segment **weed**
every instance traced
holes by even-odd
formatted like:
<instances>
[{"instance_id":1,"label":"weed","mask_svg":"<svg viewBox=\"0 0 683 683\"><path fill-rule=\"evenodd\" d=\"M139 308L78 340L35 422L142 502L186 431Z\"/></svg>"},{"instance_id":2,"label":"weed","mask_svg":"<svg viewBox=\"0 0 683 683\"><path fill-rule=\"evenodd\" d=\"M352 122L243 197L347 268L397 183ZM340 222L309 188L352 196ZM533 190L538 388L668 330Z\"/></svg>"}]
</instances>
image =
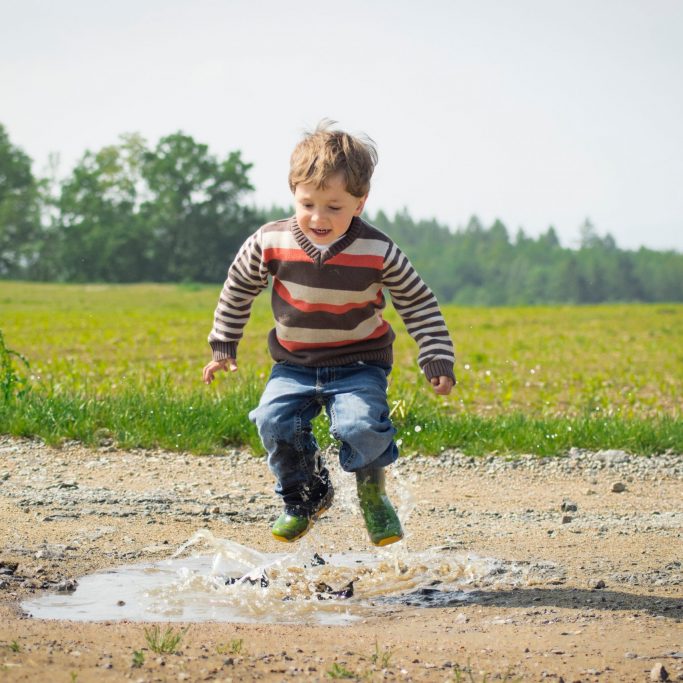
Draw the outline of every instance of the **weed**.
<instances>
[{"instance_id":1,"label":"weed","mask_svg":"<svg viewBox=\"0 0 683 683\"><path fill-rule=\"evenodd\" d=\"M485 672L480 672L481 677L476 679L472 669L468 662L467 666L462 668L457 664L454 665L453 683L488 683L489 679L489 674ZM505 683L519 683L523 680L520 678L512 678L512 674L509 668L501 680Z\"/></svg>"},{"instance_id":2,"label":"weed","mask_svg":"<svg viewBox=\"0 0 683 683\"><path fill-rule=\"evenodd\" d=\"M79 673L71 671L70 674L71 683L76 683L76 682L78 678L78 674Z\"/></svg>"},{"instance_id":3,"label":"weed","mask_svg":"<svg viewBox=\"0 0 683 683\"><path fill-rule=\"evenodd\" d=\"M371 661L373 665L382 669L387 669L394 652L394 648L385 648L381 651L376 639L375 642L375 650L371 657Z\"/></svg>"},{"instance_id":4,"label":"weed","mask_svg":"<svg viewBox=\"0 0 683 683\"><path fill-rule=\"evenodd\" d=\"M21 651L21 648L19 644L16 640L14 640L10 643L9 647L11 651L17 653Z\"/></svg>"},{"instance_id":5,"label":"weed","mask_svg":"<svg viewBox=\"0 0 683 683\"><path fill-rule=\"evenodd\" d=\"M228 645L219 644L216 648L216 652L221 655L229 654L238 655L243 652L243 639L232 639Z\"/></svg>"},{"instance_id":6,"label":"weed","mask_svg":"<svg viewBox=\"0 0 683 683\"><path fill-rule=\"evenodd\" d=\"M144 653L140 650L134 650L132 658L132 664L131 664L133 668L141 668L144 663L145 658Z\"/></svg>"},{"instance_id":7,"label":"weed","mask_svg":"<svg viewBox=\"0 0 683 683\"><path fill-rule=\"evenodd\" d=\"M186 633L189 627L180 630L176 632L169 626L162 635L159 625L155 625L149 629L145 628L144 631L147 644L152 651L158 654L172 654L176 651L179 644Z\"/></svg>"},{"instance_id":8,"label":"weed","mask_svg":"<svg viewBox=\"0 0 683 683\"><path fill-rule=\"evenodd\" d=\"M327 672L328 676L333 679L349 679L356 678L356 675L351 671L347 669L344 665L334 662L331 667Z\"/></svg>"},{"instance_id":9,"label":"weed","mask_svg":"<svg viewBox=\"0 0 683 683\"><path fill-rule=\"evenodd\" d=\"M27 394L29 390L28 380L26 376L18 371L15 367L15 358L24 365L27 370L30 367L27 359L20 353L11 349L7 348L2 331L0 329L0 395L7 404L13 397L21 398Z\"/></svg>"}]
</instances>

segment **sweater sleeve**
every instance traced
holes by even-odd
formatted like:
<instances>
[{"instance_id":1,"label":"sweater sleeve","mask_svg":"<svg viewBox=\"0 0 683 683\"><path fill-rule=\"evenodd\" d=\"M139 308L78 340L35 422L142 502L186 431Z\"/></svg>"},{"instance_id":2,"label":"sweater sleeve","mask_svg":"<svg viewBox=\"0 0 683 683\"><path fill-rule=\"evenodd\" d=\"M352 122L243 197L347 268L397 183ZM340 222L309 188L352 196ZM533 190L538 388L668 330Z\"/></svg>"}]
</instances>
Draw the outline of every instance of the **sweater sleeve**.
<instances>
[{"instance_id":1,"label":"sweater sleeve","mask_svg":"<svg viewBox=\"0 0 683 683\"><path fill-rule=\"evenodd\" d=\"M268 284L268 271L263 261L263 254L261 244L261 231L259 230L248 238L238 252L230 267L215 310L213 326L208 338L214 360L222 360L228 358L236 358L238 344L242 337L244 328L250 316L251 308L254 299Z\"/></svg>"},{"instance_id":2,"label":"sweater sleeve","mask_svg":"<svg viewBox=\"0 0 683 683\"><path fill-rule=\"evenodd\" d=\"M390 292L393 304L406 326L408 332L418 345L418 363L428 380L440 376L448 376L455 382L454 369L455 358L453 345L435 296L397 245L391 242L385 256L382 277L383 283Z\"/></svg>"}]
</instances>

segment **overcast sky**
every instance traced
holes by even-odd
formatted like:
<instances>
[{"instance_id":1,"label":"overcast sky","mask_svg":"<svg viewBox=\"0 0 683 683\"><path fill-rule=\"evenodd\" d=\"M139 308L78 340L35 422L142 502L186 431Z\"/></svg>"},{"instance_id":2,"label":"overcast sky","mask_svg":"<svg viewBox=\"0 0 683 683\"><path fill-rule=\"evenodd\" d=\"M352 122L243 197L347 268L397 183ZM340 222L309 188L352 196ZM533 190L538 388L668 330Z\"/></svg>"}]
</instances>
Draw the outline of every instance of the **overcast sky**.
<instances>
[{"instance_id":1,"label":"overcast sky","mask_svg":"<svg viewBox=\"0 0 683 683\"><path fill-rule=\"evenodd\" d=\"M610 231L621 247L683 248L683 0L410 0L348 0L339 3L269 0L0 0L0 118L13 142L33 158L36 173L44 172L49 152L60 152L64 174L86 150L114 143L123 132L140 131L152 145L162 136L181 129L222 157L236 148L253 164L254 204L290 204L286 178L289 154L302 133L323 117L334 118L347 130L367 132L377 143L380 157L368 207L393 212L405 205L416 219L433 217L453 227L463 226L474 213L487 225L499 217L513 234L521 226L534 236L554 225L564 246L575 246L580 225L588 216L601 234Z\"/></svg>"}]
</instances>

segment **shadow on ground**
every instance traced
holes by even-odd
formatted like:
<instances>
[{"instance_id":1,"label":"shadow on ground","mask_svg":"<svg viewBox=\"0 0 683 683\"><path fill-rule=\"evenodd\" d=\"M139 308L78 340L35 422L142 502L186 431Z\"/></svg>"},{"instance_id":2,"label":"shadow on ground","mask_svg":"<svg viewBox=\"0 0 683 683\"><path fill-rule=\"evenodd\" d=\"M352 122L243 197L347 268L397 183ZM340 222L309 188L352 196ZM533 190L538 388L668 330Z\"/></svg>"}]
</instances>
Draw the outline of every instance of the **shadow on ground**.
<instances>
[{"instance_id":1,"label":"shadow on ground","mask_svg":"<svg viewBox=\"0 0 683 683\"><path fill-rule=\"evenodd\" d=\"M413 607L436 608L451 607L471 603L496 607L520 608L556 607L581 610L586 609L643 613L679 620L683 618L683 598L676 598L657 596L647 596L605 589L588 589L554 588L519 588L502 591L443 591L431 588L421 589L409 594L388 599L387 602Z\"/></svg>"}]
</instances>

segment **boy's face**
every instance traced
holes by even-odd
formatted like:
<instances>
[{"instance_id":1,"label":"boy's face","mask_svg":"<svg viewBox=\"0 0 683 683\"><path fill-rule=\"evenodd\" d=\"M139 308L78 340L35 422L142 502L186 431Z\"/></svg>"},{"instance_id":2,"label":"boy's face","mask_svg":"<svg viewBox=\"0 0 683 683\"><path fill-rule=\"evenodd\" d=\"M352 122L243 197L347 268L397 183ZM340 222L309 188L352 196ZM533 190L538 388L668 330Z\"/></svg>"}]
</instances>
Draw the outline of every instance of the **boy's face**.
<instances>
[{"instance_id":1,"label":"boy's face","mask_svg":"<svg viewBox=\"0 0 683 683\"><path fill-rule=\"evenodd\" d=\"M318 188L310 183L301 183L296 186L294 194L296 215L298 225L309 240L315 243L323 245L332 243L342 236L348 229L353 217L361 215L367 196L356 197L347 192L343 175L336 175L329 180L325 188Z\"/></svg>"}]
</instances>

